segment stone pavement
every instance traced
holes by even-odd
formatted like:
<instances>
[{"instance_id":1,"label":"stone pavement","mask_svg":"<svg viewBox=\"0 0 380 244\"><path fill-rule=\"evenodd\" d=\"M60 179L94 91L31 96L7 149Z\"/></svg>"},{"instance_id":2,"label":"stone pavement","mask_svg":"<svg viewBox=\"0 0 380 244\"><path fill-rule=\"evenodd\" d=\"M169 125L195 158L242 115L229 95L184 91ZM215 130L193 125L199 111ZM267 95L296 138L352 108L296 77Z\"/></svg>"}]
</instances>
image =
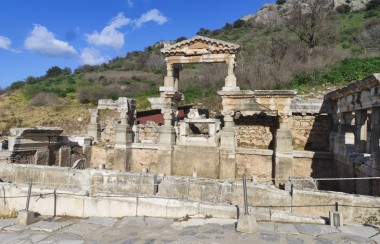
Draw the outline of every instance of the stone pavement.
<instances>
[{"instance_id":1,"label":"stone pavement","mask_svg":"<svg viewBox=\"0 0 380 244\"><path fill-rule=\"evenodd\" d=\"M259 224L259 230L253 234L239 233L235 231L236 220L210 219L190 219L177 222L169 219L142 217L107 218L93 217L85 219L58 217L43 220L28 226L15 225L15 219L6 219L0 220L0 243L100 243L205 243L290 243L294 244L309 243L380 243L380 234L378 229L371 226L353 225L336 228L325 225L295 224L263 222Z\"/></svg>"}]
</instances>

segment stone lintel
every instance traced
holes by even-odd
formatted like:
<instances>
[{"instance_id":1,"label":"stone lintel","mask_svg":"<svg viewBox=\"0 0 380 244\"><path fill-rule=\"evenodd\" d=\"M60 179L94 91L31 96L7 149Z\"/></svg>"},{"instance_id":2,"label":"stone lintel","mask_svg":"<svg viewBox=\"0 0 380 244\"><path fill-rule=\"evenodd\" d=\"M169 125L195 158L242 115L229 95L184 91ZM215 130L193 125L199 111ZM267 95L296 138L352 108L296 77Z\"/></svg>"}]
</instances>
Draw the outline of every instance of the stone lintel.
<instances>
[{"instance_id":1,"label":"stone lintel","mask_svg":"<svg viewBox=\"0 0 380 244\"><path fill-rule=\"evenodd\" d=\"M292 90L256 90L253 92L255 97L265 97L269 98L271 97L278 98L276 97L283 98L292 98L296 96L296 92Z\"/></svg>"},{"instance_id":2,"label":"stone lintel","mask_svg":"<svg viewBox=\"0 0 380 244\"><path fill-rule=\"evenodd\" d=\"M220 96L234 99L245 98L253 98L254 96L254 92L250 90L233 90L229 91L225 90L220 90L216 92L220 95Z\"/></svg>"}]
</instances>

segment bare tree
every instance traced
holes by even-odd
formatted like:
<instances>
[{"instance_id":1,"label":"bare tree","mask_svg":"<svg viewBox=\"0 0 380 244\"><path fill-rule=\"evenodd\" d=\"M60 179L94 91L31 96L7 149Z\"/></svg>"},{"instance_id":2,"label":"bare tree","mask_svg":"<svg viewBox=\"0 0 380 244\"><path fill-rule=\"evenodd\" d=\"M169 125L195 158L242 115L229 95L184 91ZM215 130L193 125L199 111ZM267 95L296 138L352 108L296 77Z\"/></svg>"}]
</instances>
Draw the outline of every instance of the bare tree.
<instances>
[{"instance_id":1,"label":"bare tree","mask_svg":"<svg viewBox=\"0 0 380 244\"><path fill-rule=\"evenodd\" d=\"M367 24L365 30L358 36L357 41L360 46L367 52L367 49L378 50L380 50L380 20L376 19L376 20L371 22Z\"/></svg>"},{"instance_id":2,"label":"bare tree","mask_svg":"<svg viewBox=\"0 0 380 244\"><path fill-rule=\"evenodd\" d=\"M165 60L163 56L162 55L152 54L151 54L146 62L147 67L151 70L156 70L165 68Z\"/></svg>"},{"instance_id":3,"label":"bare tree","mask_svg":"<svg viewBox=\"0 0 380 244\"><path fill-rule=\"evenodd\" d=\"M294 2L288 16L285 17L285 24L288 29L292 32L296 34L300 41L304 42L307 46L309 50L310 55L315 47L319 45L330 37L334 30L333 30L332 26L327 19L327 15L332 9L332 0L309 0L306 5L298 1Z\"/></svg>"}]
</instances>

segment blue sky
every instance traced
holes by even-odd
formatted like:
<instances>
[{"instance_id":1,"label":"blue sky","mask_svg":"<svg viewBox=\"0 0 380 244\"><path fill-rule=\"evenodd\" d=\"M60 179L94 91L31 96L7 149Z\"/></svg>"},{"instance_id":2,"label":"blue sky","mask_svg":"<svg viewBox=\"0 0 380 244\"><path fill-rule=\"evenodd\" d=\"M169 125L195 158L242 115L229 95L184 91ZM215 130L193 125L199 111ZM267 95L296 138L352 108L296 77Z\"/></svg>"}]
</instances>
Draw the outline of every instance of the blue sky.
<instances>
[{"instance_id":1,"label":"blue sky","mask_svg":"<svg viewBox=\"0 0 380 244\"><path fill-rule=\"evenodd\" d=\"M255 13L266 3L275 1L261 0L102 0L1 0L0 19L0 87L5 88L15 81L24 80L29 76L42 76L51 66L68 67L73 70L82 64L98 64L118 56L123 57L128 51L142 50L147 46L162 40L174 40L180 36L191 37L202 27L210 29L215 29L223 27L225 23L234 21L247 14Z\"/></svg>"}]
</instances>

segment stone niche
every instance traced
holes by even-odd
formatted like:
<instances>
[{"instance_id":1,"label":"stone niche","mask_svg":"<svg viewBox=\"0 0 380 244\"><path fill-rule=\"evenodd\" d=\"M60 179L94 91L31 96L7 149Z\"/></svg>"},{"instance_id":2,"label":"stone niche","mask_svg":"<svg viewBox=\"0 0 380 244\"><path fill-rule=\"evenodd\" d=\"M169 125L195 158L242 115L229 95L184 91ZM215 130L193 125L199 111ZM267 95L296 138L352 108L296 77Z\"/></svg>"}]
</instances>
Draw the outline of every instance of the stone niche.
<instances>
[{"instance_id":1,"label":"stone niche","mask_svg":"<svg viewBox=\"0 0 380 244\"><path fill-rule=\"evenodd\" d=\"M190 109L190 111L185 119L179 123L179 134L178 139L176 144L184 146L196 146L211 147L215 147L219 146L219 142L220 138L219 132L221 128L221 121L218 119L207 118L204 116L200 116L197 109Z\"/></svg>"}]
</instances>

